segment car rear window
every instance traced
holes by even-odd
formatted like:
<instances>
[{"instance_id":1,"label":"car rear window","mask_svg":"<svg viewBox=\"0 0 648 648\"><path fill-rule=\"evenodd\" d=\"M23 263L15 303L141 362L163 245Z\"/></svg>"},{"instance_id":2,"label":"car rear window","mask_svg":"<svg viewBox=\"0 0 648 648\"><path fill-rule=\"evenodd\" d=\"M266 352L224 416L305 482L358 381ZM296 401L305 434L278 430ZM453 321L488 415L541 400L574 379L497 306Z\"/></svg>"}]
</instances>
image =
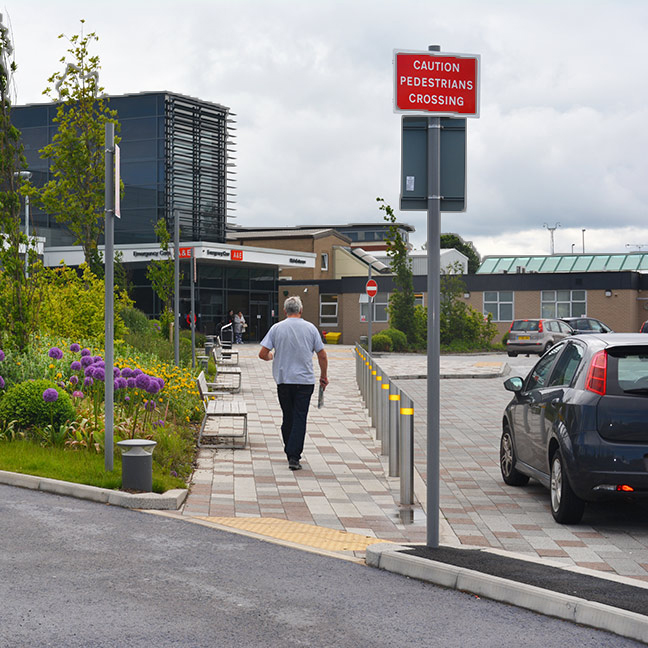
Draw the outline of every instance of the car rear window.
<instances>
[{"instance_id":1,"label":"car rear window","mask_svg":"<svg viewBox=\"0 0 648 648\"><path fill-rule=\"evenodd\" d=\"M515 320L512 325L511 330L518 331L537 331L539 320Z\"/></svg>"},{"instance_id":2,"label":"car rear window","mask_svg":"<svg viewBox=\"0 0 648 648\"><path fill-rule=\"evenodd\" d=\"M630 349L609 349L608 356L610 361L608 367L608 392L620 394L633 390L648 390L648 347L635 347Z\"/></svg>"}]
</instances>

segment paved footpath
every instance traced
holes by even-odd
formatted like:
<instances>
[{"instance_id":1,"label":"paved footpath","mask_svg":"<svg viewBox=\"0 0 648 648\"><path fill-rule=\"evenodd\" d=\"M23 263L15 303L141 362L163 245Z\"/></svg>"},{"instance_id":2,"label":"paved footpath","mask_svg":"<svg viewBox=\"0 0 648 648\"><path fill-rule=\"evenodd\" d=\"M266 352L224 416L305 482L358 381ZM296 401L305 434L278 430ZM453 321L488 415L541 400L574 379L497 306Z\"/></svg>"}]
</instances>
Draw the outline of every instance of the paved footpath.
<instances>
[{"instance_id":1,"label":"paved footpath","mask_svg":"<svg viewBox=\"0 0 648 648\"><path fill-rule=\"evenodd\" d=\"M250 444L246 450L202 449L197 470L182 515L364 559L366 546L379 540L401 543L422 543L426 542L425 495L426 463L425 442L426 372L424 355L388 355L377 361L415 401L415 494L418 500L413 523L404 524L399 516L398 495L399 479L387 477L386 465L356 385L353 347L328 345L331 384L326 391L325 408L311 407L302 471L289 472L282 446L280 432L281 415L270 365L257 359L258 345L244 345L240 348L243 385L241 395L248 403ZM631 578L634 582L648 582L648 509L647 505L589 505L582 525L568 527L552 521L547 490L534 483L522 489L504 485L499 474L498 451L501 413L510 396L501 386L507 358L500 355L441 358L441 411L441 541L443 545L489 547L556 564Z\"/></svg>"},{"instance_id":2,"label":"paved footpath","mask_svg":"<svg viewBox=\"0 0 648 648\"><path fill-rule=\"evenodd\" d=\"M424 515L413 524L401 524L397 503L399 479L386 477L385 465L355 382L355 363L353 347L328 345L330 385L326 389L324 408L317 409L315 396L310 408L302 471L291 472L288 468L280 433L281 415L270 363L258 360L259 345L240 345L239 349L243 380L242 392L236 396L246 399L249 413L249 443L246 449L204 449L200 451L190 493L182 510L182 515L201 518L206 521L363 558L366 545L378 540L398 542L425 542L426 530Z\"/></svg>"}]
</instances>

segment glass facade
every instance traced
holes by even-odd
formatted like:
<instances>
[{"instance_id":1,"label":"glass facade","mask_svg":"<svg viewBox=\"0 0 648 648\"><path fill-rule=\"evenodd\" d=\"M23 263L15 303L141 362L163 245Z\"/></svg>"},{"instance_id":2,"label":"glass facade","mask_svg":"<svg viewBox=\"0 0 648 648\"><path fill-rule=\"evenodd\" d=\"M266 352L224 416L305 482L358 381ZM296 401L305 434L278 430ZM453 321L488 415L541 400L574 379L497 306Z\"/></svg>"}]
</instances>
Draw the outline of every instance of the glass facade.
<instances>
[{"instance_id":1,"label":"glass facade","mask_svg":"<svg viewBox=\"0 0 648 648\"><path fill-rule=\"evenodd\" d=\"M168 227L172 230L174 209L180 214L180 240L224 242L227 219L228 189L234 182L231 176L233 144L233 114L226 107L171 93L141 93L107 98L109 108L117 111L119 144L121 151L121 178L124 184L124 194L121 200L121 219L115 220L115 245L155 242L154 225L161 218L166 218ZM41 186L51 179L48 161L40 158L39 151L50 142L56 131L54 121L57 108L55 104L16 106L12 112L13 123L21 131L27 162L34 184ZM33 206L31 216L34 233L47 239L47 246L73 245L72 235L52 217Z\"/></svg>"}]
</instances>

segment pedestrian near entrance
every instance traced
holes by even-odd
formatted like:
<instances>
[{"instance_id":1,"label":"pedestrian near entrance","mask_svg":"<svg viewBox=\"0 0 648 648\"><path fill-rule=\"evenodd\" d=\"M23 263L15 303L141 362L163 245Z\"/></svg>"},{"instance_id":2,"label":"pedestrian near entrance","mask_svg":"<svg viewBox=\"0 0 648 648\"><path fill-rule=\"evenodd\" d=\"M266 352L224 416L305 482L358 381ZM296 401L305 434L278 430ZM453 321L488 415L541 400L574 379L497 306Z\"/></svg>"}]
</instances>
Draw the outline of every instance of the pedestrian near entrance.
<instances>
[{"instance_id":1,"label":"pedestrian near entrance","mask_svg":"<svg viewBox=\"0 0 648 648\"><path fill-rule=\"evenodd\" d=\"M313 352L317 355L320 372L319 384L324 389L328 384L327 372L328 364L327 355L320 335L316 327L302 318L303 307L300 297L293 296L286 299L284 303L285 319L273 325L261 342L260 359L268 361L273 360L273 376L277 386L278 399L282 410L283 419L281 428L285 451L291 471L302 469L300 461L305 439L307 416L311 398L314 390L315 378L313 367Z\"/></svg>"},{"instance_id":2,"label":"pedestrian near entrance","mask_svg":"<svg viewBox=\"0 0 648 648\"><path fill-rule=\"evenodd\" d=\"M235 313L233 322L235 337L235 344L243 344L242 336L246 326L246 322L242 312Z\"/></svg>"}]
</instances>

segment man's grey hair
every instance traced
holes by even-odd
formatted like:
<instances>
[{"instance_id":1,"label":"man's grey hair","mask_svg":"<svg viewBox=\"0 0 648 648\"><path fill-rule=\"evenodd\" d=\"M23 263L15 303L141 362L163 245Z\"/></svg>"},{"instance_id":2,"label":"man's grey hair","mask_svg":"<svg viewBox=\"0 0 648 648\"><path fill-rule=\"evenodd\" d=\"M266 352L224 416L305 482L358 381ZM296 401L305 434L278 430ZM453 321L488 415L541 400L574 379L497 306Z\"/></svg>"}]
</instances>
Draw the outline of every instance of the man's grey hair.
<instances>
[{"instance_id":1,"label":"man's grey hair","mask_svg":"<svg viewBox=\"0 0 648 648\"><path fill-rule=\"evenodd\" d=\"M290 296L285 300L284 305L284 309L287 315L293 315L301 313L303 310L303 305L300 297L296 296Z\"/></svg>"}]
</instances>

